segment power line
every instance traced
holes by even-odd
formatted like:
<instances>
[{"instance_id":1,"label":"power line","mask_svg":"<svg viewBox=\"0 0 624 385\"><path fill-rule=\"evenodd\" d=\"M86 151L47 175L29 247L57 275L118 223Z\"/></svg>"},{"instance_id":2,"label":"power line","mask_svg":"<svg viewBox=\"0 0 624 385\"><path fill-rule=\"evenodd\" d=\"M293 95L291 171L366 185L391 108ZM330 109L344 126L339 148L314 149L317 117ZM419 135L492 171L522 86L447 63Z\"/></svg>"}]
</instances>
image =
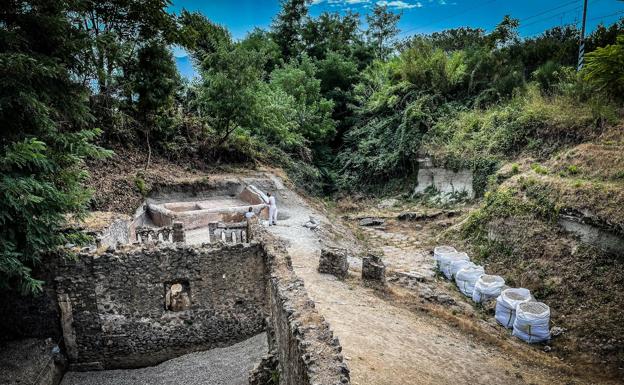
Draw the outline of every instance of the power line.
<instances>
[{"instance_id":1,"label":"power line","mask_svg":"<svg viewBox=\"0 0 624 385\"><path fill-rule=\"evenodd\" d=\"M499 0L489 0L476 5L476 6L464 9L461 11L443 18L436 20L418 27L415 27L401 32L404 34L433 25L438 24L438 23L458 16L466 13L466 12L474 10L486 5L487 5L495 2Z\"/></svg>"},{"instance_id":2,"label":"power line","mask_svg":"<svg viewBox=\"0 0 624 385\"><path fill-rule=\"evenodd\" d=\"M556 7L550 9L533 15L519 20L521 22L532 19L533 18L550 12L573 4L577 4L579 2L576 0L574 0L567 3L562 4Z\"/></svg>"},{"instance_id":3,"label":"power line","mask_svg":"<svg viewBox=\"0 0 624 385\"><path fill-rule=\"evenodd\" d=\"M579 10L582 6L577 6L577 7L558 13L545 18L539 19L528 24L522 25L517 29L522 29L533 25L538 24L544 21L550 20L563 15Z\"/></svg>"},{"instance_id":4,"label":"power line","mask_svg":"<svg viewBox=\"0 0 624 385\"><path fill-rule=\"evenodd\" d=\"M540 22L556 18L557 17L575 11L580 10L584 7L580 4L577 6L556 14L554 14L536 21L530 23L525 25L522 25L518 28L521 29L536 24ZM562 4L559 6L522 19L520 19L520 23L533 18L567 6L574 4L578 4L578 0L575 0L570 2ZM593 4L603 0L594 0L588 3Z\"/></svg>"},{"instance_id":5,"label":"power line","mask_svg":"<svg viewBox=\"0 0 624 385\"><path fill-rule=\"evenodd\" d=\"M622 10L621 10L611 14L600 16L588 19L588 21L592 21L600 19L611 16L624 14L624 9Z\"/></svg>"},{"instance_id":6,"label":"power line","mask_svg":"<svg viewBox=\"0 0 624 385\"><path fill-rule=\"evenodd\" d=\"M473 7L462 10L462 11L417 27L402 31L401 35L404 35L410 32L430 26L455 17L470 11L498 1L499 0L488 0ZM582 4L577 6L532 22L528 24L519 26L518 29L522 29L546 21L565 15L572 12L578 11L582 8ZM574 0L563 3L557 6L526 17L520 20L520 22L532 19L536 17L544 15L556 10L564 8L574 4L578 4L579 0ZM617 12L587 19L587 21L592 21L616 15L624 14L624 10L622 10ZM577 21L574 23L562 24L559 26L563 27L575 25L576 27L581 21ZM525 37L535 36L540 34L544 31L539 32ZM593 4L603 0L594 0L588 3Z\"/></svg>"},{"instance_id":7,"label":"power line","mask_svg":"<svg viewBox=\"0 0 624 385\"><path fill-rule=\"evenodd\" d=\"M609 14L599 16L592 18L586 20L588 21L593 21L606 18L617 15L622 15L624 18L624 9L617 12ZM574 22L558 25L560 27L577 26L581 23L578 19ZM532 34L523 36L524 39L532 37L537 36L545 32L545 30Z\"/></svg>"}]
</instances>

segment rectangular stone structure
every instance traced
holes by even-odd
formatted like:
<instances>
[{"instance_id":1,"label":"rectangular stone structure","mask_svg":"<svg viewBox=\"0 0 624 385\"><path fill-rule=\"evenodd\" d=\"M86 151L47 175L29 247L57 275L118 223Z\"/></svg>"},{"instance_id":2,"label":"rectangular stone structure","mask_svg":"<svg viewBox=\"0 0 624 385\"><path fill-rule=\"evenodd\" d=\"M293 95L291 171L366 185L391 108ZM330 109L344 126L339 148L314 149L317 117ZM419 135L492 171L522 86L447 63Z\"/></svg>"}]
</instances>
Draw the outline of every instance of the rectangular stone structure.
<instances>
[{"instance_id":1,"label":"rectangular stone structure","mask_svg":"<svg viewBox=\"0 0 624 385\"><path fill-rule=\"evenodd\" d=\"M383 284L385 283L385 266L383 262L379 256L370 255L363 258L362 269L362 280L370 282L377 282Z\"/></svg>"},{"instance_id":2,"label":"rectangular stone structure","mask_svg":"<svg viewBox=\"0 0 624 385\"><path fill-rule=\"evenodd\" d=\"M345 279L348 274L348 255L346 250L334 248L322 248L319 261L318 272L324 274L331 274L340 279Z\"/></svg>"}]
</instances>

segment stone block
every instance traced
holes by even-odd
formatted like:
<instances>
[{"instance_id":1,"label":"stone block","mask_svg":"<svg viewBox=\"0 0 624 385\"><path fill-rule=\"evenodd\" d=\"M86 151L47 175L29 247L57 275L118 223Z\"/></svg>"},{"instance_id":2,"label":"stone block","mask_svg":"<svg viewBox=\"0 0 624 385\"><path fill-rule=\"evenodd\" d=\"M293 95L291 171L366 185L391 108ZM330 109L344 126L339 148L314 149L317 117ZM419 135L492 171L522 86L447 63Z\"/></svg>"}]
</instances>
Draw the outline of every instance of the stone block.
<instances>
[{"instance_id":1,"label":"stone block","mask_svg":"<svg viewBox=\"0 0 624 385\"><path fill-rule=\"evenodd\" d=\"M331 248L325 248L321 250L321 255L319 260L318 273L331 274L341 279L347 278L348 270L348 255L346 250Z\"/></svg>"},{"instance_id":2,"label":"stone block","mask_svg":"<svg viewBox=\"0 0 624 385\"><path fill-rule=\"evenodd\" d=\"M371 255L363 258L362 269L362 280L367 281L385 283L385 266L380 257L378 256Z\"/></svg>"},{"instance_id":3,"label":"stone block","mask_svg":"<svg viewBox=\"0 0 624 385\"><path fill-rule=\"evenodd\" d=\"M173 225L173 242L179 243L183 243L186 241L185 238L184 224L181 222L174 222Z\"/></svg>"}]
</instances>

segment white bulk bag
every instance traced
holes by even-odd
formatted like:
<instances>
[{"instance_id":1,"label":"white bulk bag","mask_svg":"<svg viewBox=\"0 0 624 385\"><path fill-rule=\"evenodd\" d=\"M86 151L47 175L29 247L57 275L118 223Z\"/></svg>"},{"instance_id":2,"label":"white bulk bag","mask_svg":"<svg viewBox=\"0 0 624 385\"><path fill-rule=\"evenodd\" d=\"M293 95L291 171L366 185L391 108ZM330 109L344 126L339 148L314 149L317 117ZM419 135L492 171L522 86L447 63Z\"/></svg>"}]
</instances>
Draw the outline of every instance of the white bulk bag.
<instances>
[{"instance_id":1,"label":"white bulk bag","mask_svg":"<svg viewBox=\"0 0 624 385\"><path fill-rule=\"evenodd\" d=\"M468 260L459 259L461 260L456 260L451 262L450 267L451 279L453 279L456 275L458 271L462 269L470 266L474 267L478 266L472 262Z\"/></svg>"},{"instance_id":2,"label":"white bulk bag","mask_svg":"<svg viewBox=\"0 0 624 385\"><path fill-rule=\"evenodd\" d=\"M476 265L474 266L469 266L458 271L455 277L456 284L461 292L468 297L472 297L473 290L476 283L480 276L484 274L484 267Z\"/></svg>"},{"instance_id":3,"label":"white bulk bag","mask_svg":"<svg viewBox=\"0 0 624 385\"><path fill-rule=\"evenodd\" d=\"M518 304L530 301L532 298L529 290L525 288L510 288L502 291L500 295L498 296L495 311L495 318L500 324L507 328L512 328L515 318L515 311Z\"/></svg>"},{"instance_id":4,"label":"white bulk bag","mask_svg":"<svg viewBox=\"0 0 624 385\"><path fill-rule=\"evenodd\" d=\"M453 253L457 252L455 248L450 246L438 246L434 248L434 259L436 263L438 268L439 268L439 261L441 256L445 254Z\"/></svg>"},{"instance_id":5,"label":"white bulk bag","mask_svg":"<svg viewBox=\"0 0 624 385\"><path fill-rule=\"evenodd\" d=\"M469 257L466 253L460 252L453 253L443 254L439 260L440 270L446 277L448 279L452 279L451 266L453 262L462 260L469 261Z\"/></svg>"},{"instance_id":6,"label":"white bulk bag","mask_svg":"<svg viewBox=\"0 0 624 385\"><path fill-rule=\"evenodd\" d=\"M483 274L476 282L472 296L473 301L477 303L482 303L495 298L499 296L502 290L505 285L504 279L500 276L494 275Z\"/></svg>"},{"instance_id":7,"label":"white bulk bag","mask_svg":"<svg viewBox=\"0 0 624 385\"><path fill-rule=\"evenodd\" d=\"M550 309L546 304L539 302L527 302L519 304L516 308L516 316L513 325L513 335L529 343L534 343L548 341L550 338L549 319L550 321Z\"/></svg>"}]
</instances>

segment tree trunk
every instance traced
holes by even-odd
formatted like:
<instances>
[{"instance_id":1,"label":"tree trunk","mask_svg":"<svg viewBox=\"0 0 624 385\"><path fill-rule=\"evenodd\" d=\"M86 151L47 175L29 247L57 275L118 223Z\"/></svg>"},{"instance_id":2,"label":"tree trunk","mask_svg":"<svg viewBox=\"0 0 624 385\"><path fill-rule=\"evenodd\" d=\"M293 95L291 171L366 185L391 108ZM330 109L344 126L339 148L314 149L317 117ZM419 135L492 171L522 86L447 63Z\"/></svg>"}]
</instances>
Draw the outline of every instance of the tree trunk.
<instances>
[{"instance_id":1,"label":"tree trunk","mask_svg":"<svg viewBox=\"0 0 624 385\"><path fill-rule=\"evenodd\" d=\"M146 132L146 141L148 149L148 155L147 162L145 166L145 171L147 171L150 165L151 159L151 147L150 142L149 131L148 129L144 132Z\"/></svg>"}]
</instances>

